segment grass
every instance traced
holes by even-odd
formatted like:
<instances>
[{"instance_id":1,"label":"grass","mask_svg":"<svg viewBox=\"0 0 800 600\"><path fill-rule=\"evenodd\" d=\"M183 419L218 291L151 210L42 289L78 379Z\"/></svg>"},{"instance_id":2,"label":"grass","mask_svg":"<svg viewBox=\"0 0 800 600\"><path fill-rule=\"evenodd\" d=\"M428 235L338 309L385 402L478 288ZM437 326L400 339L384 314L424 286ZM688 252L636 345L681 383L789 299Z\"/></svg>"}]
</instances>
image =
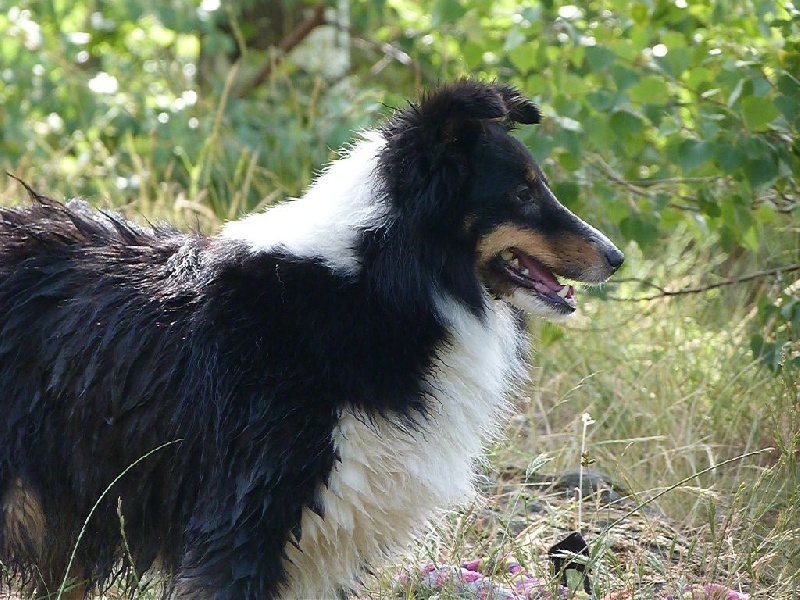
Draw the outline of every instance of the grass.
<instances>
[{"instance_id":1,"label":"grass","mask_svg":"<svg viewBox=\"0 0 800 600\"><path fill-rule=\"evenodd\" d=\"M582 528L592 549L591 562L599 592L636 588L636 598L655 597L661 589L678 590L687 582L717 581L752 592L753 598L783 598L800 588L800 388L796 371L774 375L751 357L748 336L755 316L754 303L772 282L756 282L683 297L639 302L631 300L643 292L635 281L581 294L582 315L562 325L532 324L535 345L531 382L509 425L506 438L493 447L484 473L483 496L476 504L447 517L420 541L410 564L430 560L455 564L473 557L513 553L533 574L550 579L546 549L576 526L577 505L573 494L554 477L587 461L591 469L602 471L627 500L608 507L594 495L582 504ZM90 165L80 177L90 177L94 203L114 207L139 220L166 220L212 233L220 222L254 206L248 198L258 196L264 205L297 192L310 178L312 166L331 153L318 142L295 149L297 171L288 185L282 161L273 171L257 165L253 149L233 145L229 124L217 120L204 144L193 156L178 156L170 168L154 163L153 154L132 139L127 142L127 163L94 174ZM645 278L673 287L697 285L712 272L739 274L755 270L766 257L780 253L797 263L800 249L791 231L766 235L763 254L734 262L718 251L715 238L690 246L688 234L679 231L645 251L627 248L628 261L619 278ZM59 191L58 152L42 164L31 159L3 167L47 190ZM22 202L22 190L9 179L0 180L0 203ZM392 568L370 583L373 598L391 595ZM316 100L297 121L319 122L331 117ZM414 598L455 597L455 590L408 592ZM594 419L582 441L583 413ZM97 165L113 153L98 147ZM134 187L119 186L117 177L138 182Z\"/></svg>"}]
</instances>

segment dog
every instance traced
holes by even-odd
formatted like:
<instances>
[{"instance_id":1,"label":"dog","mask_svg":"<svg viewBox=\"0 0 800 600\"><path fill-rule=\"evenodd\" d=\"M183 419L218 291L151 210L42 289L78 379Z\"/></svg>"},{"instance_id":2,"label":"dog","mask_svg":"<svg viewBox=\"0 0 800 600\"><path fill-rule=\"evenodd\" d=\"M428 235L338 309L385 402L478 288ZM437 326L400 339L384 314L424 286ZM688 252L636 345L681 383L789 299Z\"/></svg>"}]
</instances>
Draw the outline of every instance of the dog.
<instances>
[{"instance_id":1,"label":"dog","mask_svg":"<svg viewBox=\"0 0 800 600\"><path fill-rule=\"evenodd\" d=\"M591 284L606 281L623 262L623 255L608 238L559 203L529 151L510 132L515 126L540 123L540 110L511 85L464 80L440 87L395 113L325 170L303 197L229 223L215 237L186 233L165 225L143 227L77 200L62 204L29 189L31 204L0 210L0 555L9 581L34 597L80 597L123 580L133 596L145 573L157 573L163 598L200 600L344 597L357 588L364 574L397 555L439 510L464 503L474 495L475 467L486 441L495 438L527 370L526 315L558 319L576 311L575 288L558 277Z\"/></svg>"}]
</instances>

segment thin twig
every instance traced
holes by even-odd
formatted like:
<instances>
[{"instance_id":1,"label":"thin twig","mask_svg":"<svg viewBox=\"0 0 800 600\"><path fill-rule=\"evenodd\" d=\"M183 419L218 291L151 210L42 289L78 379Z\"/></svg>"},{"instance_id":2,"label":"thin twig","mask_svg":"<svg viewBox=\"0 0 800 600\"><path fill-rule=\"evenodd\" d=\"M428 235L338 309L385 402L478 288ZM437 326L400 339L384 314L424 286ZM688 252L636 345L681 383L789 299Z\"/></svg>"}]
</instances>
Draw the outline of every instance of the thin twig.
<instances>
[{"instance_id":1,"label":"thin twig","mask_svg":"<svg viewBox=\"0 0 800 600\"><path fill-rule=\"evenodd\" d=\"M665 288L649 280L633 277L628 278L615 278L613 283L637 283L644 286L658 290L660 292L666 292Z\"/></svg>"},{"instance_id":2,"label":"thin twig","mask_svg":"<svg viewBox=\"0 0 800 600\"><path fill-rule=\"evenodd\" d=\"M338 22L333 25L337 30L347 32L356 47L374 52L380 53L384 56L370 69L371 74L376 75L382 70L384 66L392 61L395 61L405 66L410 67L413 73L415 82L419 85L422 79L422 67L420 63L405 51L388 41L377 41L359 36L352 28L345 24Z\"/></svg>"},{"instance_id":3,"label":"thin twig","mask_svg":"<svg viewBox=\"0 0 800 600\"><path fill-rule=\"evenodd\" d=\"M650 187L660 185L692 184L699 183L709 183L727 179L725 176L706 176L704 177L672 177L657 179L645 179L631 180L628 182L635 186L644 187Z\"/></svg>"},{"instance_id":4,"label":"thin twig","mask_svg":"<svg viewBox=\"0 0 800 600\"><path fill-rule=\"evenodd\" d=\"M683 288L675 290L670 290L657 285L649 281L633 278L626 279L620 281L637 282L652 288L659 290L659 293L646 296L642 296L629 298L611 295L606 296L606 299L629 302L648 301L654 300L659 298L701 293L718 288L737 284L765 277L780 275L800 270L800 264L794 264L767 270L760 271L741 276L726 279L713 283L700 286Z\"/></svg>"},{"instance_id":5,"label":"thin twig","mask_svg":"<svg viewBox=\"0 0 800 600\"><path fill-rule=\"evenodd\" d=\"M600 167L608 179L617 184L623 186L632 192L638 195L647 197L650 194L645 190L616 173L613 168L609 165L600 157L596 157L592 162Z\"/></svg>"}]
</instances>

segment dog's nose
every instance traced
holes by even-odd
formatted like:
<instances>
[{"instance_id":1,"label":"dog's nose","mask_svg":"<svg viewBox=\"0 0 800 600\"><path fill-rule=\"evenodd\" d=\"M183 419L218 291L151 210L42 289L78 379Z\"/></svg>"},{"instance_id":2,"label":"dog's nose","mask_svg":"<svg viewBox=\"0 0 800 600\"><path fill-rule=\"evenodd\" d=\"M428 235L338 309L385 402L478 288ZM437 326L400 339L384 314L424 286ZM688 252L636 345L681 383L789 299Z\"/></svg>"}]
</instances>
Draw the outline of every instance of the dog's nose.
<instances>
[{"instance_id":1,"label":"dog's nose","mask_svg":"<svg viewBox=\"0 0 800 600\"><path fill-rule=\"evenodd\" d=\"M624 257L623 253L613 246L612 248L606 250L605 254L607 261L612 268L616 270L622 265L624 261Z\"/></svg>"}]
</instances>

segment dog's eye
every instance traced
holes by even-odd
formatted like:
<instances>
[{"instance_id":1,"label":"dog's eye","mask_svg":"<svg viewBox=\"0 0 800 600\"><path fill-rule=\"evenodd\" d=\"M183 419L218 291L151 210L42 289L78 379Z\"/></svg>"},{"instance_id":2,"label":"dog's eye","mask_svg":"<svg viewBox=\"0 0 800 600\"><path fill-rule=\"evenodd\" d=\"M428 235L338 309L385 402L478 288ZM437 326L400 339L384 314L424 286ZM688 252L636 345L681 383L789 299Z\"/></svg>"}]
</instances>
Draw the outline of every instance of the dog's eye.
<instances>
[{"instance_id":1,"label":"dog's eye","mask_svg":"<svg viewBox=\"0 0 800 600\"><path fill-rule=\"evenodd\" d=\"M532 202L533 198L533 192L528 184L522 184L515 190L514 194L514 198L517 202L521 204L526 205Z\"/></svg>"}]
</instances>

